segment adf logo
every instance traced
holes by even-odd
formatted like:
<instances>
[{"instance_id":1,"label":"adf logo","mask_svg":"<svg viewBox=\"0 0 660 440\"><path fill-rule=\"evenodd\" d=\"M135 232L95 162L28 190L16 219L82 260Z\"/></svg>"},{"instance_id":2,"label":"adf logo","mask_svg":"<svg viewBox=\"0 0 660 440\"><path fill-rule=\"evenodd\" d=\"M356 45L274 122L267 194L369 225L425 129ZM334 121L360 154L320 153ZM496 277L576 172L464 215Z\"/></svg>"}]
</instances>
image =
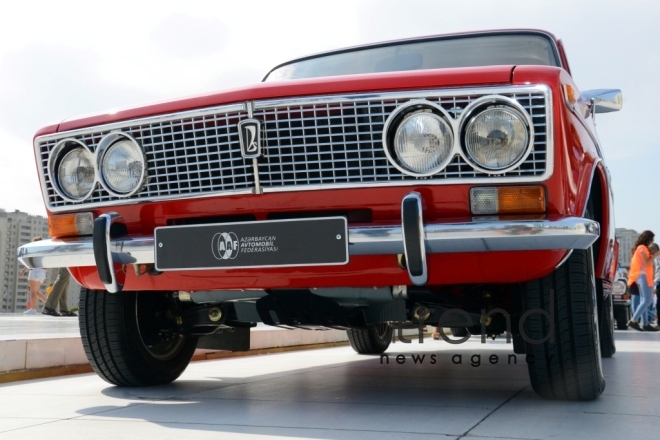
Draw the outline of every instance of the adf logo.
<instances>
[{"instance_id":1,"label":"adf logo","mask_svg":"<svg viewBox=\"0 0 660 440\"><path fill-rule=\"evenodd\" d=\"M239 252L239 242L237 236L232 232L228 233L224 232L215 234L212 240L212 251L215 258L219 260L235 259Z\"/></svg>"}]
</instances>

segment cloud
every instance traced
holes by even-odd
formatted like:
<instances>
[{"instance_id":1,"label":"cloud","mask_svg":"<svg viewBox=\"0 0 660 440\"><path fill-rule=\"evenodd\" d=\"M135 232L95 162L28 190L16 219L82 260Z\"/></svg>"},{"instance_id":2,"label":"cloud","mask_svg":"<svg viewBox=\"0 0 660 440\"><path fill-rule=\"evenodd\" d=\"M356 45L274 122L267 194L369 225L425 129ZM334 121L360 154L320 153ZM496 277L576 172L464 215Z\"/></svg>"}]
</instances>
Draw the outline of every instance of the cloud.
<instances>
[{"instance_id":1,"label":"cloud","mask_svg":"<svg viewBox=\"0 0 660 440\"><path fill-rule=\"evenodd\" d=\"M161 21L153 30L151 36L152 42L169 55L179 58L188 59L210 56L222 50L227 41L228 33L221 21L209 18L195 17L180 13L176 13Z\"/></svg>"},{"instance_id":2,"label":"cloud","mask_svg":"<svg viewBox=\"0 0 660 440\"><path fill-rule=\"evenodd\" d=\"M89 50L65 46L54 46L42 44L28 46L22 50L6 53L0 60L0 122L0 128L24 139L29 139L37 129L46 124L82 114L100 112L112 107L124 107L131 104L154 100L157 96L148 91L104 81L99 73L100 55ZM126 67L118 65L118 69Z\"/></svg>"},{"instance_id":3,"label":"cloud","mask_svg":"<svg viewBox=\"0 0 660 440\"><path fill-rule=\"evenodd\" d=\"M43 202L34 156L34 151L31 144L22 139L4 131L0 130L0 145L2 149L2 160L0 160L0 207L8 210L19 209L34 214L45 215L46 211Z\"/></svg>"}]
</instances>

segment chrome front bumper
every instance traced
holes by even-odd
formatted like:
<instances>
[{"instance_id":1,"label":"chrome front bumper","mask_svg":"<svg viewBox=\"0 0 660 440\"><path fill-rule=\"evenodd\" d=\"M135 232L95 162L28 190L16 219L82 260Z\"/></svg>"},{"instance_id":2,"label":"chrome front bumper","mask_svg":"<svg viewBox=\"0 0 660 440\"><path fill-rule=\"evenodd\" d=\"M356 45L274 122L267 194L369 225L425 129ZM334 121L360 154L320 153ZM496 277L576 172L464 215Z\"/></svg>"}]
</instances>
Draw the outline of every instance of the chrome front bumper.
<instances>
[{"instance_id":1,"label":"chrome front bumper","mask_svg":"<svg viewBox=\"0 0 660 440\"><path fill-rule=\"evenodd\" d=\"M479 222L423 225L423 240L425 253L449 253L499 251L587 249L599 236L600 228L598 223L588 219L572 217L559 220L505 221L487 221ZM29 268L48 268L96 266L92 237L78 237L37 241L18 248L18 259ZM402 225L382 227L349 227L349 254L356 255L404 254L404 237ZM154 264L154 237L123 237L109 240L109 246L114 263L129 264Z\"/></svg>"}]
</instances>

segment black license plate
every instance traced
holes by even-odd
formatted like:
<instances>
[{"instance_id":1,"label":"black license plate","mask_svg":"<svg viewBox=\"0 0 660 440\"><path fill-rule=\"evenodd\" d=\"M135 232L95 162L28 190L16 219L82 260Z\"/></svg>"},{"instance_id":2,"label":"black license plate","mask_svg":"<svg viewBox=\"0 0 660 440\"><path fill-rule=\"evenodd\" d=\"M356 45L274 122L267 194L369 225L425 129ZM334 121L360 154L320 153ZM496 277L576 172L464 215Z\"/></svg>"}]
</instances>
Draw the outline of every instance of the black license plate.
<instances>
[{"instance_id":1,"label":"black license plate","mask_svg":"<svg viewBox=\"0 0 660 440\"><path fill-rule=\"evenodd\" d=\"M343 217L228 223L219 224L161 227L155 229L155 267L159 270L181 270L294 266L337 265L348 263L347 220Z\"/></svg>"}]
</instances>

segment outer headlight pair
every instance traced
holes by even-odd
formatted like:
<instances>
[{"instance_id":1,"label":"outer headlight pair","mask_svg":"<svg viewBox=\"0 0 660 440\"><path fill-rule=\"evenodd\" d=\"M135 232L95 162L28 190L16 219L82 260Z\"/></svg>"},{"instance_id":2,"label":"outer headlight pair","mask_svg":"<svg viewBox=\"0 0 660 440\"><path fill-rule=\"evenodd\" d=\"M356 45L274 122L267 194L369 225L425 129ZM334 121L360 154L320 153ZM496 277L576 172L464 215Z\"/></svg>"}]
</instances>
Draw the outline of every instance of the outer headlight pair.
<instances>
[{"instance_id":1,"label":"outer headlight pair","mask_svg":"<svg viewBox=\"0 0 660 440\"><path fill-rule=\"evenodd\" d=\"M432 175L442 170L457 152L455 148L461 148L469 162L477 169L489 173L502 173L520 164L532 148L533 126L530 119L516 102L508 98L496 96L489 96L477 100L467 108L461 123L455 123L455 129L460 134L461 146L455 147L454 132L449 118L444 110L431 102L423 100L412 101L397 108L386 122L384 133L384 144L386 152L392 163L404 173L422 177Z\"/></svg>"},{"instance_id":2,"label":"outer headlight pair","mask_svg":"<svg viewBox=\"0 0 660 440\"><path fill-rule=\"evenodd\" d=\"M470 119L464 130L464 144L466 152L475 164L488 171L499 171L504 170L519 162L525 156L530 144L529 128L522 114L514 108L505 106L496 105L487 108Z\"/></svg>"},{"instance_id":3,"label":"outer headlight pair","mask_svg":"<svg viewBox=\"0 0 660 440\"><path fill-rule=\"evenodd\" d=\"M64 198L70 201L81 201L90 196L96 186L96 182L100 182L110 194L117 196L129 196L139 190L146 174L144 155L136 140L124 133L118 132L112 132L104 137L99 143L95 154L90 151L84 143L76 139L65 139L58 142L52 151L48 167L51 179L57 192Z\"/></svg>"}]
</instances>

